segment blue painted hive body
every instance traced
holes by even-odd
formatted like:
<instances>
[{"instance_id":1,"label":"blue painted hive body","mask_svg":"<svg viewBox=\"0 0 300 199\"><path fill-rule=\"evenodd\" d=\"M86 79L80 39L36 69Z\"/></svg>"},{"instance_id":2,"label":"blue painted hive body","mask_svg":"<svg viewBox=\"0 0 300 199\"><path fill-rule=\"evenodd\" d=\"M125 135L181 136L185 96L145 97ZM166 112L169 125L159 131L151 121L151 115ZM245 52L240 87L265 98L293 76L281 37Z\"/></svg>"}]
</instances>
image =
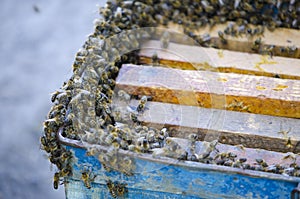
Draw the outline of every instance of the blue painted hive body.
<instances>
[{"instance_id":1,"label":"blue painted hive body","mask_svg":"<svg viewBox=\"0 0 300 199\"><path fill-rule=\"evenodd\" d=\"M63 139L66 149L73 152L75 159L73 166L73 172L72 176L66 177L65 189L67 198L85 199L94 198L144 198L290 198L293 190L297 187L300 180L299 178L292 177L275 174L214 165L198 163L199 162L181 161L165 157L154 158L149 154L136 154L131 152L120 150L116 154L121 158L131 157L134 170L131 175L127 175L121 172L112 170L108 172L95 156L86 156L87 151L81 144L75 145L72 140L68 145L68 139ZM108 180L124 185L124 192L120 196L116 190L115 195L111 193L107 185ZM91 188L87 188L81 176L86 168L95 178L90 182ZM105 154L109 149L105 147L99 147Z\"/></svg>"}]
</instances>

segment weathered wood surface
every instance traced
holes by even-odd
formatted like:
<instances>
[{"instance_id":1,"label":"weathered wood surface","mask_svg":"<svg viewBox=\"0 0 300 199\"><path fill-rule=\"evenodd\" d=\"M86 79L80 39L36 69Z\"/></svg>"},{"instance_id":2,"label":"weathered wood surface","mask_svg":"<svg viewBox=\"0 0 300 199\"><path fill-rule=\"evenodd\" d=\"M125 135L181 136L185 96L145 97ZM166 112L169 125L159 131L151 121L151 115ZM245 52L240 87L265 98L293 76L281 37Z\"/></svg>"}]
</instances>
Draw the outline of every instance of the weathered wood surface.
<instances>
[{"instance_id":1,"label":"weathered wood surface","mask_svg":"<svg viewBox=\"0 0 300 199\"><path fill-rule=\"evenodd\" d=\"M227 109L228 110L287 117L300 118L300 82L296 80L287 80L258 76L245 75L225 73L219 73L204 71L198 71L182 70L159 67L139 66L128 64L122 66L117 79L117 87L135 95L147 95L152 96L154 101L164 102L178 104L199 106L207 108Z\"/></svg>"},{"instance_id":2,"label":"weathered wood surface","mask_svg":"<svg viewBox=\"0 0 300 199\"><path fill-rule=\"evenodd\" d=\"M300 120L298 119L278 117L264 115L221 110L217 109L211 109L198 107L173 104L156 102L147 102L145 112L139 115L138 119L144 124L158 128L169 127L171 137L187 138L191 134L195 133L199 135L199 140L211 141L215 139L218 139L220 143L235 145L242 145L251 148L258 148L282 152L290 152L300 153ZM135 107L140 103L136 100L133 100L129 103L123 103L117 100L113 101L114 106L122 110L126 110L126 106ZM121 112L121 122L130 122L127 112Z\"/></svg>"},{"instance_id":3,"label":"weathered wood surface","mask_svg":"<svg viewBox=\"0 0 300 199\"><path fill-rule=\"evenodd\" d=\"M212 27L207 26L196 31L193 31L195 35L202 36L209 33L211 39L210 46L214 47L215 46L219 48L243 52L258 53L252 49L256 39L261 38L262 44L261 42L260 48L262 51L270 46L274 46L273 55L277 55L287 57L300 58L300 31L295 29L277 28L273 31L271 31L266 28L265 27L263 35L256 35L252 36L244 34L237 36L230 36L225 35L225 39L227 40L226 44L223 43L218 34L218 31L224 31L227 26L233 22L229 22L222 24L217 24ZM169 22L168 27L160 26L157 29L157 35L161 35L162 31L169 30L171 37L171 41L178 43L182 43L191 44L191 39L185 34L181 25L170 23ZM286 49L288 47L295 48L295 51L289 52L281 52L282 48ZM251 25L249 26L253 29L256 27Z\"/></svg>"},{"instance_id":4,"label":"weathered wood surface","mask_svg":"<svg viewBox=\"0 0 300 199\"><path fill-rule=\"evenodd\" d=\"M263 76L276 77L300 80L300 59L296 59L274 56L272 57L255 54L216 49L212 48L208 48L178 44L171 42L166 49L161 48L161 42L156 40L151 40L142 44L142 47L139 53L141 64L153 64L152 56L156 54L159 59L159 64L163 66L174 68L192 70L202 70L246 74Z\"/></svg>"}]
</instances>

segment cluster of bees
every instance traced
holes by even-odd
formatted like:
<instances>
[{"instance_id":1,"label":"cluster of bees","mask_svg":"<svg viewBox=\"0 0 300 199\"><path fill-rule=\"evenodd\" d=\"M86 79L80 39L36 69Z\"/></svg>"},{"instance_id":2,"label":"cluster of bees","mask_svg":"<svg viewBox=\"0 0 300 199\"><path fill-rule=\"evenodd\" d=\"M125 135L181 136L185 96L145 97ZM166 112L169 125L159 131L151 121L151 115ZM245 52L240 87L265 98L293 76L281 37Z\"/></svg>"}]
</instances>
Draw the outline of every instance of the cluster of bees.
<instances>
[{"instance_id":1,"label":"cluster of bees","mask_svg":"<svg viewBox=\"0 0 300 199\"><path fill-rule=\"evenodd\" d=\"M62 125L64 120L64 115L66 111L65 107L60 104L57 104L52 107L48 115L48 119L44 122L44 130L45 134L40 139L42 149L46 151L49 155L48 157L51 163L57 165L58 171L54 174L53 185L56 190L64 177L67 176L72 175L72 159L73 155L71 151L67 151L58 141L56 135L59 129L60 125ZM58 96L58 91L53 96L53 101L56 100L54 96Z\"/></svg>"},{"instance_id":2,"label":"cluster of bees","mask_svg":"<svg viewBox=\"0 0 300 199\"><path fill-rule=\"evenodd\" d=\"M148 96L139 96L140 102L136 108L129 107L127 111L131 124L118 126L118 121L122 120L118 110L112 104L112 100L115 96L125 101L129 101L134 97L121 90L115 92L116 78L122 64L127 63L139 64L137 53L142 41L150 39L155 28L138 29L144 27L155 27L159 25L167 26L169 22L182 25L186 34L205 46L211 41L208 34L200 36L193 34L196 30L207 25L212 26L229 21L235 21L234 25L229 25L225 30L218 33L221 40L225 44L227 35L235 36L241 34L262 35L265 28L273 30L277 27L285 27L299 29L299 22L300 2L291 0L285 1L257 0L259 1L241 0L208 0L183 2L178 0L154 0L134 1L108 0L105 7L99 9L102 18L95 20L94 33L88 36L87 40L77 53L73 65L73 75L61 88L52 94L51 100L54 104L48 114L48 118L44 123L44 134L41 138L41 148L48 153L50 162L57 166L57 171L54 176L54 188L56 189L65 176L72 175L72 153L64 148L58 141L57 132L61 130L64 137L89 143L111 146L115 149L121 149L144 153L148 153L157 148L167 148L171 150L177 147L170 146L171 142L166 128L159 129L143 126L138 120L138 115L144 112ZM114 155L97 153L89 148L88 155L97 155L104 166L115 168L129 175L132 171L128 165L133 165L130 158L123 161L125 166L115 166L114 163L119 161ZM190 156L184 151L180 151L178 159L196 161L207 159L211 151L200 158L194 155ZM112 193L124 192L124 185L108 182L108 186ZM243 160L233 161L232 157L227 155L221 155L216 163L221 164L225 158L231 158L234 165L240 164L244 165ZM88 189L92 180L87 172L83 171L82 176ZM162 35L162 47L167 49L169 40L168 32ZM262 41L256 40L252 49L257 49ZM249 24L258 25L255 29L248 28ZM296 49L292 47L288 51L295 51ZM225 160L223 165L229 164Z\"/></svg>"},{"instance_id":3,"label":"cluster of bees","mask_svg":"<svg viewBox=\"0 0 300 199\"><path fill-rule=\"evenodd\" d=\"M169 137L166 140L166 144L163 148L155 149L153 151L153 156L165 156L176 159L180 161L191 161L203 163L208 164L212 164L226 166L236 168L244 169L267 172L289 176L300 177L300 166L296 162L296 154L289 152L281 159L287 163L283 164L271 164L267 163L264 159L258 158L255 159L254 162L248 161L247 158L238 156L238 155L231 151L222 151L218 149L218 141L214 140L210 142L204 141L201 142L202 146L197 140L199 139L197 134L190 134L188 138L189 142L188 147L185 147L185 144L182 144L181 139L177 138ZM241 145L239 147L242 151L245 148ZM196 150L196 148L200 148L202 150Z\"/></svg>"},{"instance_id":4,"label":"cluster of bees","mask_svg":"<svg viewBox=\"0 0 300 199\"><path fill-rule=\"evenodd\" d=\"M277 174L281 174L287 176L291 176L300 177L300 165L297 164L295 159L288 165L273 164L269 164L264 160L260 158L255 159L255 163L249 163L247 162L247 158L237 158L237 155L231 152L227 152L223 153L218 153L215 157L210 159L214 164L227 166L237 168L253 170L258 171L268 172ZM288 155L283 158L285 159L289 159L291 155Z\"/></svg>"}]
</instances>

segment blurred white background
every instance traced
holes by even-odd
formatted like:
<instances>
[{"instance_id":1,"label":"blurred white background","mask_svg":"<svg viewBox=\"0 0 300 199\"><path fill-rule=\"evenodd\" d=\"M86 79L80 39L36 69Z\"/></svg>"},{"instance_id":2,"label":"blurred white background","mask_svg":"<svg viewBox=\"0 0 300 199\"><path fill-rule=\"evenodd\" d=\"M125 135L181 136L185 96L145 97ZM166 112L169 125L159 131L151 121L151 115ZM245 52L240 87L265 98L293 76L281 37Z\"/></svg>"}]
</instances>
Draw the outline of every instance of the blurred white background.
<instances>
[{"instance_id":1,"label":"blurred white background","mask_svg":"<svg viewBox=\"0 0 300 199\"><path fill-rule=\"evenodd\" d=\"M77 50L83 45L87 35L93 31L93 21L98 16L98 5L104 5L105 0L28 0L24 1L12 0L0 0L0 16L1 20L0 31L0 113L0 199L42 199L54 198L59 199L64 198L64 187L60 185L59 190L53 190L52 180L55 167L51 168L50 163L39 148L39 138L42 134L42 123L51 106L50 99L50 93L59 88L65 80L71 76L72 71L71 67Z\"/></svg>"}]
</instances>

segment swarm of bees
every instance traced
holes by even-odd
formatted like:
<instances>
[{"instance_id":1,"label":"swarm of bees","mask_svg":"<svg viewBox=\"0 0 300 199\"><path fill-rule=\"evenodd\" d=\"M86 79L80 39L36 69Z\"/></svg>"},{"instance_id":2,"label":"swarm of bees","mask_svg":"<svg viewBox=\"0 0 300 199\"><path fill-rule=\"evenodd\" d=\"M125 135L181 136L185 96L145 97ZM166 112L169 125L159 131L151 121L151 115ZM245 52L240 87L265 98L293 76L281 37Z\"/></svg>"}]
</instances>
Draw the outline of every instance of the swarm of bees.
<instances>
[{"instance_id":1,"label":"swarm of bees","mask_svg":"<svg viewBox=\"0 0 300 199\"><path fill-rule=\"evenodd\" d=\"M168 128L156 129L142 125L138 118L147 107L148 96L141 96L137 107L129 107L125 112L128 116L129 124L117 125L123 120L120 115L122 111L112 105L112 100L115 96L126 104L135 97L122 90L115 92L116 78L123 63L139 63L137 51L143 41L151 38L154 28L138 29L145 27L155 27L159 25L167 26L170 22L181 25L184 29L184 33L191 37L202 46L210 46L211 38L209 34L199 36L194 33L199 28L232 21L224 30L217 32L222 45L226 45L228 36L237 37L243 35L260 37L253 42L252 50L258 52L266 52L273 55L273 46L263 49L261 39L265 29L273 30L278 27L283 27L299 29L300 25L299 19L300 1L275 1L263 0L253 1L205 0L200 1L190 0L184 3L177 0L166 0L116 1L108 0L105 7L98 9L101 17L95 21L94 32L88 36L87 40L77 53L73 65L73 74L68 81L63 84L61 88L52 94L51 100L54 104L49 112L44 124L44 134L40 140L42 149L49 154L49 161L57 166L57 171L54 176L54 188L57 189L63 178L72 174L73 154L62 146L57 139L57 132L61 130L64 137L75 140L80 140L84 143L97 144L140 153L151 153L153 149L166 147L165 151L174 152L179 160L189 160L245 168L253 168L243 159L236 159L233 154L221 154L210 158L216 144L211 144L211 150L204 154L189 154L174 143L169 138ZM97 155L100 161L107 169L112 168L131 175L133 163L131 159L124 160L122 165L112 165L118 160L112 155L95 153L92 149L88 151L88 155ZM121 195L126 192L125 185L108 181L107 185L112 195ZM259 160L256 167L268 171L280 172L286 170L277 165L270 166ZM168 48L170 33L164 32L161 38L161 48ZM83 171L81 175L88 189L92 179L88 171ZM298 50L295 46L281 48L280 53L293 54ZM159 63L158 55L152 55L153 63ZM298 166L295 172L288 171L288 175L298 173ZM256 28L251 28L250 25L256 25Z\"/></svg>"}]
</instances>

